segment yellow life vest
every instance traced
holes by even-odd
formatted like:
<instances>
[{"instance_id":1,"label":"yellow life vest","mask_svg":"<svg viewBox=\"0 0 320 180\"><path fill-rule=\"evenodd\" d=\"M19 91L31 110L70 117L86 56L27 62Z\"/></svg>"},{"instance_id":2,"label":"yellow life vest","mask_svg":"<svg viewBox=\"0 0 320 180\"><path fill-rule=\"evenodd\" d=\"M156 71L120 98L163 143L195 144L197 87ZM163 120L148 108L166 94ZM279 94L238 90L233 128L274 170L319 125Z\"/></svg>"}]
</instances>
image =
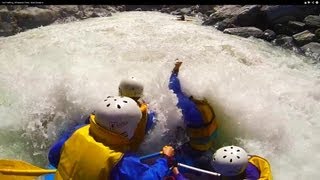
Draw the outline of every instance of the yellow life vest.
<instances>
[{"instance_id":1,"label":"yellow life vest","mask_svg":"<svg viewBox=\"0 0 320 180\"><path fill-rule=\"evenodd\" d=\"M74 132L72 136L66 141L62 149L60 160L56 174L54 179L61 180L69 180L73 179L74 180L81 179L86 180L93 179L108 179L110 174L111 169L119 162L123 155L124 150L128 149L129 142L126 138L111 132L101 127L95 123L94 117L95 116L91 115L90 120L90 124L83 127Z\"/></svg>"},{"instance_id":2,"label":"yellow life vest","mask_svg":"<svg viewBox=\"0 0 320 180\"><path fill-rule=\"evenodd\" d=\"M253 164L255 166L260 170L260 176L259 180L272 180L273 178L272 179L271 167L268 161L265 159L259 156L254 155L250 155L251 157L249 158L249 162Z\"/></svg>"},{"instance_id":3,"label":"yellow life vest","mask_svg":"<svg viewBox=\"0 0 320 180\"><path fill-rule=\"evenodd\" d=\"M143 102L138 102L138 104L140 108L142 115L142 117L140 121L137 126L136 130L132 138L131 139L131 150L136 151L144 139L145 135L145 130L147 122L147 104Z\"/></svg>"},{"instance_id":4,"label":"yellow life vest","mask_svg":"<svg viewBox=\"0 0 320 180\"><path fill-rule=\"evenodd\" d=\"M212 147L214 143L214 140L217 134L217 122L215 118L215 114L214 111L210 105L206 100L197 100L192 98L191 100L195 103L202 116L203 122L203 126L199 127L187 127L187 135L189 136L190 140L190 144L192 148L202 151L205 151Z\"/></svg>"}]
</instances>

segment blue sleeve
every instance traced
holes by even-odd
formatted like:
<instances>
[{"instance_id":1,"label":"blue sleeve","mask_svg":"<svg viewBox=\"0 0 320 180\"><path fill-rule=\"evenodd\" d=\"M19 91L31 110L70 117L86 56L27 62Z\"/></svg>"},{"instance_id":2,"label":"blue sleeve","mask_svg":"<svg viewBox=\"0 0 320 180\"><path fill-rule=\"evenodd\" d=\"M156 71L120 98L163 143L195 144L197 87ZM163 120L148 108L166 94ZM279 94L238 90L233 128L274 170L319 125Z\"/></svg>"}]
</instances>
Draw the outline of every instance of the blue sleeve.
<instances>
[{"instance_id":1,"label":"blue sleeve","mask_svg":"<svg viewBox=\"0 0 320 180\"><path fill-rule=\"evenodd\" d=\"M139 157L131 155L125 155L119 162L112 170L111 172L110 179L117 180L127 179L134 180L142 180L140 179L149 180L155 180L159 179L160 180L164 178L169 170L167 163L167 160L164 158L160 158L152 165L148 165L141 162Z\"/></svg>"},{"instance_id":2,"label":"blue sleeve","mask_svg":"<svg viewBox=\"0 0 320 180\"><path fill-rule=\"evenodd\" d=\"M245 171L246 171L246 179L259 179L260 177L260 170L255 166L251 163L249 162Z\"/></svg>"},{"instance_id":3,"label":"blue sleeve","mask_svg":"<svg viewBox=\"0 0 320 180\"><path fill-rule=\"evenodd\" d=\"M172 73L170 77L169 85L169 89L174 91L173 92L177 95L178 100L178 104L177 105L182 111L184 122L188 125L197 126L201 126L203 122L201 113L200 112L197 108L196 104L191 100L190 100L188 96L187 96L182 92L180 82L176 73Z\"/></svg>"},{"instance_id":4,"label":"blue sleeve","mask_svg":"<svg viewBox=\"0 0 320 180\"><path fill-rule=\"evenodd\" d=\"M59 162L61 153L61 150L64 144L73 133L78 129L84 126L86 124L81 124L64 133L61 138L58 139L50 149L49 151L48 158L51 166L58 167Z\"/></svg>"},{"instance_id":5,"label":"blue sleeve","mask_svg":"<svg viewBox=\"0 0 320 180\"><path fill-rule=\"evenodd\" d=\"M180 82L178 78L178 74L174 73L172 73L170 77L169 84L169 88L171 91L172 89L174 93L177 94L183 94L183 91L182 93Z\"/></svg>"},{"instance_id":6,"label":"blue sleeve","mask_svg":"<svg viewBox=\"0 0 320 180\"><path fill-rule=\"evenodd\" d=\"M154 111L149 111L151 112L148 112L147 118L147 122L145 130L146 133L153 128L154 125L156 120L156 115Z\"/></svg>"}]
</instances>

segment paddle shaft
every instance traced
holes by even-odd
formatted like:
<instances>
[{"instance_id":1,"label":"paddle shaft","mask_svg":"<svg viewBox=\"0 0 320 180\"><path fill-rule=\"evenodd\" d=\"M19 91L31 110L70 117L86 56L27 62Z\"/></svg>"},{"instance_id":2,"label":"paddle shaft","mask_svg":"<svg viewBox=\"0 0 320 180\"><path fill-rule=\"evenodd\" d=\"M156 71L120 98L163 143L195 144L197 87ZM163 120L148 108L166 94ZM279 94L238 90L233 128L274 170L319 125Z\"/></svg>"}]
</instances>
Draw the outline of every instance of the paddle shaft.
<instances>
[{"instance_id":1,"label":"paddle shaft","mask_svg":"<svg viewBox=\"0 0 320 180\"><path fill-rule=\"evenodd\" d=\"M24 170L8 169L0 169L0 174L8 175L25 176L39 176L45 174L52 174L56 172L56 170L55 169L51 170Z\"/></svg>"},{"instance_id":2,"label":"paddle shaft","mask_svg":"<svg viewBox=\"0 0 320 180\"><path fill-rule=\"evenodd\" d=\"M190 166L180 163L178 163L178 166L189 169L200 172L216 176L220 176L221 174L214 172L209 171L198 168L197 168Z\"/></svg>"},{"instance_id":3,"label":"paddle shaft","mask_svg":"<svg viewBox=\"0 0 320 180\"><path fill-rule=\"evenodd\" d=\"M155 157L162 155L164 153L161 151L159 152L147 155L140 157L140 160L144 160Z\"/></svg>"}]
</instances>

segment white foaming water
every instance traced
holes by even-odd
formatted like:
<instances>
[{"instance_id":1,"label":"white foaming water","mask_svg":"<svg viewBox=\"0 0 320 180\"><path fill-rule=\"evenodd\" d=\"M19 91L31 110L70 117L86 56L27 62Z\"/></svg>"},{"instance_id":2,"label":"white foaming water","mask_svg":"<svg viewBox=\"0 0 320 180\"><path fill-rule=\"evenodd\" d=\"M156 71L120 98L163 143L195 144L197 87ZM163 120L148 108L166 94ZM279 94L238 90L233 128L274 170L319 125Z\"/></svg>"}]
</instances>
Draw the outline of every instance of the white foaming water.
<instances>
[{"instance_id":1,"label":"white foaming water","mask_svg":"<svg viewBox=\"0 0 320 180\"><path fill-rule=\"evenodd\" d=\"M306 59L256 39L246 39L221 33L213 29L188 22L175 21L173 16L152 12L125 12L110 17L90 19L80 22L43 27L0 39L0 117L1 121L0 144L0 158L22 159L38 165L45 165L47 151L51 143L69 126L81 121L91 112L95 102L109 95L116 95L119 81L126 76L135 76L143 80L145 85L145 99L158 115L158 122L155 128L148 136L144 144L150 152L159 150L168 141L166 131L182 124L180 111L176 107L177 99L167 87L170 73L176 57L183 61L180 76L184 91L197 97L206 97L214 106L220 127L219 145L237 144L244 147L248 152L266 157L270 161L275 179L313 179L319 176L320 159L318 153L320 149L319 132L320 102L320 72L316 67L305 63Z\"/></svg>"}]
</instances>

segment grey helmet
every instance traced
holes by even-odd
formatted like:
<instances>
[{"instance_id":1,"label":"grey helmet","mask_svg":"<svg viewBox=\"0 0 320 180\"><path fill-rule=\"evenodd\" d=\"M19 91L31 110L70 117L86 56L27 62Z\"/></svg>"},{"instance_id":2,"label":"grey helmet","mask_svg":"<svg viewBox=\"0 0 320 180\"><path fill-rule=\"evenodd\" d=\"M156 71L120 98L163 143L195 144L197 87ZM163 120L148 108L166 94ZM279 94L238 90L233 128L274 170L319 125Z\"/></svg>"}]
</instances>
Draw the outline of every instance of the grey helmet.
<instances>
[{"instance_id":1,"label":"grey helmet","mask_svg":"<svg viewBox=\"0 0 320 180\"><path fill-rule=\"evenodd\" d=\"M95 110L95 117L96 123L105 128L111 131L119 134L130 139L133 135L137 126L137 125L142 117L141 111L137 103L132 99L128 97L113 96L109 96L103 101L99 103Z\"/></svg>"},{"instance_id":2,"label":"grey helmet","mask_svg":"<svg viewBox=\"0 0 320 180\"><path fill-rule=\"evenodd\" d=\"M248 155L246 151L242 148L237 146L226 146L217 150L214 154L212 160L212 165L215 171L223 175L224 176L235 176L240 174L246 169L248 162Z\"/></svg>"},{"instance_id":3,"label":"grey helmet","mask_svg":"<svg viewBox=\"0 0 320 180\"><path fill-rule=\"evenodd\" d=\"M119 85L119 95L121 96L125 96L133 98L140 98L143 94L144 87L141 81L140 81L136 78L132 76L132 77L124 79L122 79Z\"/></svg>"}]
</instances>

